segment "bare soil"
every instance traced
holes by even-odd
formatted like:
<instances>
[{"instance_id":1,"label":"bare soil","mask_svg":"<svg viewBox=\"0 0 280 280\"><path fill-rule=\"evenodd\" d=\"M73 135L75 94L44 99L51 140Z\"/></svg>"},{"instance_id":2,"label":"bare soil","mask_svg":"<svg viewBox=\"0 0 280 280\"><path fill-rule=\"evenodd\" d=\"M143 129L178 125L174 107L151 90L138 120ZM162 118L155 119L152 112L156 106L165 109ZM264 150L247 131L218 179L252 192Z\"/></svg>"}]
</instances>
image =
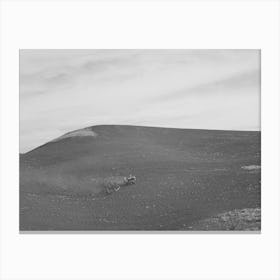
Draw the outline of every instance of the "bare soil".
<instances>
[{"instance_id":1,"label":"bare soil","mask_svg":"<svg viewBox=\"0 0 280 280\"><path fill-rule=\"evenodd\" d=\"M127 126L97 126L90 128L97 136L62 137L59 141L51 142L20 156L20 231L35 230L99 230L103 231L110 230L191 230L195 227L200 230L228 230L223 227L222 218L218 218L222 225L217 227L217 222L198 222L212 217L238 209L259 209L261 205L261 169L244 169L243 166L260 166L260 132L197 130ZM133 173L137 178L137 184L123 187L109 196L104 193L103 181L113 176L127 176ZM248 230L248 224L241 222L231 230ZM236 215L237 220L244 216ZM257 225L254 230L260 229Z\"/></svg>"}]
</instances>

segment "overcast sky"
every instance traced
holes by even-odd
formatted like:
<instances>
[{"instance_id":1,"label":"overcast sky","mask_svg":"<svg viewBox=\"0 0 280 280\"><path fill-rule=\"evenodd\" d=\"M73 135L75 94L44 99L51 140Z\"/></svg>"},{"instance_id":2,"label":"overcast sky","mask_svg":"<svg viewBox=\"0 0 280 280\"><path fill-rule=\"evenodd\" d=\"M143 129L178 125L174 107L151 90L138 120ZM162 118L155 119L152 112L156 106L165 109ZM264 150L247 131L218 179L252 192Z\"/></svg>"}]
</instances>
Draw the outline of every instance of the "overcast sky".
<instances>
[{"instance_id":1,"label":"overcast sky","mask_svg":"<svg viewBox=\"0 0 280 280\"><path fill-rule=\"evenodd\" d=\"M20 50L20 142L21 152L25 152L45 143L70 131L90 126L104 124L122 124L184 128L224 129L229 130L260 130L260 52L256 50Z\"/></svg>"}]
</instances>

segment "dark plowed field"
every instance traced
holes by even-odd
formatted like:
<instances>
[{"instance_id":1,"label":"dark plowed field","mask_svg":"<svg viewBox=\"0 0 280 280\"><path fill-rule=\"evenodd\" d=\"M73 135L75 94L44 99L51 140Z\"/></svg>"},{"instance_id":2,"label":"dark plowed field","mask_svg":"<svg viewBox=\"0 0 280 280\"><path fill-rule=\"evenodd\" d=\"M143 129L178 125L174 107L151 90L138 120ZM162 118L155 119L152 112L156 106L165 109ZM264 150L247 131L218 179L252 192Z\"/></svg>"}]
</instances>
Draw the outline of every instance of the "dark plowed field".
<instances>
[{"instance_id":1,"label":"dark plowed field","mask_svg":"<svg viewBox=\"0 0 280 280\"><path fill-rule=\"evenodd\" d=\"M259 208L261 203L260 186L260 169L243 167L260 166L260 132L219 131L209 130L196 130L126 126L109 126L96 126L91 128L97 136L75 136L48 143L20 157L20 230L175 230L186 229L195 222L231 210L247 208ZM118 191L110 195L104 194L103 180L111 176L127 176L133 173L137 178L137 184L123 187Z\"/></svg>"}]
</instances>

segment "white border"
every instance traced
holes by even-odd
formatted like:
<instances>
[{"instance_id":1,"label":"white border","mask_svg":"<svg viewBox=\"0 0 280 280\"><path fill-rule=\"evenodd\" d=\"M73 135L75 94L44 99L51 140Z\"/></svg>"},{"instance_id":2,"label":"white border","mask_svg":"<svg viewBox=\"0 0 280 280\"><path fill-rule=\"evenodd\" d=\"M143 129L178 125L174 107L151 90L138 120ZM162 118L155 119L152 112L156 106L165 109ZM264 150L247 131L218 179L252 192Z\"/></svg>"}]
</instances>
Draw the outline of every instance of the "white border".
<instances>
[{"instance_id":1,"label":"white border","mask_svg":"<svg viewBox=\"0 0 280 280\"><path fill-rule=\"evenodd\" d=\"M279 268L279 169L279 75L279 1L178 1L129 2L51 1L21 1L1 1L1 228L1 279L176 279L280 279ZM119 234L115 235L91 234L82 235L68 234L20 235L18 229L18 90L18 50L22 48L193 48L256 48L262 50L262 233L258 235L219 235L213 234L195 235Z\"/></svg>"}]
</instances>

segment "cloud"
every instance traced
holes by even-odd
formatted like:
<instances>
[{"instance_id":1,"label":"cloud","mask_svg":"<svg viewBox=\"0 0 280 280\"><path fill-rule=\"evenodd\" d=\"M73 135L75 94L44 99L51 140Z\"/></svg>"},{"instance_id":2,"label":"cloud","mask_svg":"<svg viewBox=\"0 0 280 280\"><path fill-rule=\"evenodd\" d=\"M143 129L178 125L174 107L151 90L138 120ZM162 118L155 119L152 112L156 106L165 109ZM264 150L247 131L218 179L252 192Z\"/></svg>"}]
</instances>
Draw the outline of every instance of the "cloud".
<instances>
[{"instance_id":1,"label":"cloud","mask_svg":"<svg viewBox=\"0 0 280 280\"><path fill-rule=\"evenodd\" d=\"M185 97L189 97L193 95L206 94L216 94L222 91L225 95L234 91L238 94L242 93L246 95L253 90L257 93L260 89L260 71L255 69L253 70L235 74L226 77L215 79L209 82L202 82L195 85L180 89L177 91L173 91L162 94L151 98L150 103L159 102L159 101L166 102L177 99L184 99Z\"/></svg>"}]
</instances>

